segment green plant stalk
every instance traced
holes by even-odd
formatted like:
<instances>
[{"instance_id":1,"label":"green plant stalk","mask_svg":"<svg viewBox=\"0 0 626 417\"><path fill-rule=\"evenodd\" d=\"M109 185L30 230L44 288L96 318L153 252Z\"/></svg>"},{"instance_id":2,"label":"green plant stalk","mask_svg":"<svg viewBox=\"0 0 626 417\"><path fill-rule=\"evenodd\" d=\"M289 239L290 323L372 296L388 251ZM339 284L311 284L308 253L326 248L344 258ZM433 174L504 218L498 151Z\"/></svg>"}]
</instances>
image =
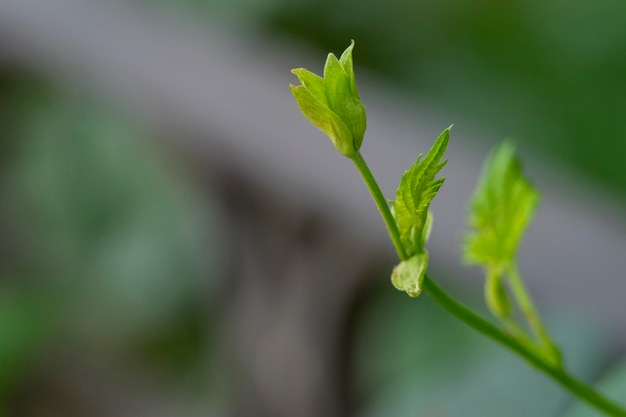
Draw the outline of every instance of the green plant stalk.
<instances>
[{"instance_id":1,"label":"green plant stalk","mask_svg":"<svg viewBox=\"0 0 626 417\"><path fill-rule=\"evenodd\" d=\"M423 286L426 292L445 310L477 331L510 349L521 356L538 369L545 373L572 393L592 406L608 415L618 417L626 417L626 411L590 387L570 375L560 366L556 366L512 336L491 323L452 297L436 284L428 274L424 278ZM357 167L375 202L385 223L400 260L407 260L408 256L400 238L400 234L395 221L384 196L361 154L358 152L351 158Z\"/></svg>"},{"instance_id":2,"label":"green plant stalk","mask_svg":"<svg viewBox=\"0 0 626 417\"><path fill-rule=\"evenodd\" d=\"M547 332L543 326L533 302L520 275L515 262L512 262L507 269L507 275L513 293L522 312L533 332L541 342L546 353L552 357L556 364L561 365L561 356L558 349L552 341Z\"/></svg>"},{"instance_id":3,"label":"green plant stalk","mask_svg":"<svg viewBox=\"0 0 626 417\"><path fill-rule=\"evenodd\" d=\"M394 218L389 208L389 205L368 166L358 150L351 159L353 160L371 194L386 225L391 239L398 255L401 260L407 260L408 256L400 237L400 233Z\"/></svg>"},{"instance_id":4,"label":"green plant stalk","mask_svg":"<svg viewBox=\"0 0 626 417\"><path fill-rule=\"evenodd\" d=\"M504 332L449 295L433 281L431 277L426 275L423 284L426 291L434 300L450 313L477 331L514 351L525 359L531 364L548 375L575 395L597 409L611 416L626 417L626 411L587 385L568 374L562 367L553 365L541 355L534 352L512 336Z\"/></svg>"},{"instance_id":5,"label":"green plant stalk","mask_svg":"<svg viewBox=\"0 0 626 417\"><path fill-rule=\"evenodd\" d=\"M539 341L539 345L531 337L527 336L527 332L514 320L510 313L511 305L507 291L500 280L506 279L502 275L502 268L487 268L485 291L485 298L492 315L498 319L506 331L529 349L547 357L555 364L562 365L562 361L558 349L554 346L538 320L538 316L535 312L534 317L537 321L534 322L535 326L539 326L541 333L539 333L537 328L530 325L531 321L528 314L523 314ZM531 300L527 292L524 291L522 296L526 296L525 300L530 303L531 311L535 311ZM520 296L514 294L516 302L518 306L522 304L528 309L527 303L519 301ZM498 290L504 292L502 295L498 294ZM521 290L526 290L523 286ZM519 310L524 310L521 306ZM499 283L500 287L496 287Z\"/></svg>"}]
</instances>

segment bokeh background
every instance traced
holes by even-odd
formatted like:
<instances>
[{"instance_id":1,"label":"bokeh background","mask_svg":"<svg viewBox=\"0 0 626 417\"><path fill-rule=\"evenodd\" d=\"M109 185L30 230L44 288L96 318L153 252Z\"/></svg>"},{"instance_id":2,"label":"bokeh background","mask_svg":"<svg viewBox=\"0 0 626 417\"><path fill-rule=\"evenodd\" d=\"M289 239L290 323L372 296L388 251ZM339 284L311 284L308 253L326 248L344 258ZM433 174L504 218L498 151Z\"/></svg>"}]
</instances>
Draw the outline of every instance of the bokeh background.
<instances>
[{"instance_id":1,"label":"bokeh background","mask_svg":"<svg viewBox=\"0 0 626 417\"><path fill-rule=\"evenodd\" d=\"M462 266L458 258L467 201L486 150L506 136L515 138L529 173L544 192L544 202L522 252L521 268L574 374L593 382L619 362L626 345L626 284L621 257L626 249L626 53L626 4L619 1L476 1L178 0L0 0L0 416L299 416L558 416L576 404L568 394L511 354L460 325L425 296L412 300L392 288L387 277L396 260L374 207L355 171L298 112L286 85L296 81L288 70L301 65L320 73L327 51L339 53L355 38L355 64L371 127L362 150L390 198L402 171L447 126L455 122L446 183L435 205L431 271L452 292L483 313L481 272ZM567 415L596 415L582 406Z\"/></svg>"}]
</instances>

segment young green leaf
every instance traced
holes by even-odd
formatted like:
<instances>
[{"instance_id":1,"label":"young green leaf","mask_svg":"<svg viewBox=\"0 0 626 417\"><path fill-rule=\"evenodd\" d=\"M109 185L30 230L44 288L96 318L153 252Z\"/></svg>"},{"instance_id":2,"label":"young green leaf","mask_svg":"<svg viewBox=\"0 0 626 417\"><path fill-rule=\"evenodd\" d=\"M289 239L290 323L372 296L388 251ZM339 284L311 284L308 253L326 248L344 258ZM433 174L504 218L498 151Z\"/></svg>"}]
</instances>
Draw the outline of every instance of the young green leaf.
<instances>
[{"instance_id":1,"label":"young green leaf","mask_svg":"<svg viewBox=\"0 0 626 417\"><path fill-rule=\"evenodd\" d=\"M432 200L444 182L444 178L435 179L436 174L446 165L447 160L441 162L449 140L450 128L446 128L440 135L424 159L421 161L421 153L414 164L403 175L396 193L396 201L391 202L394 211L394 215L400 234L401 239L409 256L425 252L425 245L430 229L428 209Z\"/></svg>"},{"instance_id":2,"label":"young green leaf","mask_svg":"<svg viewBox=\"0 0 626 417\"><path fill-rule=\"evenodd\" d=\"M407 260L400 262L393 270L391 278L392 283L396 289L406 292L410 297L416 297L421 293L422 285L428 264L428 253L424 252L413 256Z\"/></svg>"},{"instance_id":3,"label":"young green leaf","mask_svg":"<svg viewBox=\"0 0 626 417\"><path fill-rule=\"evenodd\" d=\"M523 175L520 162L515 156L515 147L509 142L505 142L490 154L484 165L479 184L471 201L471 209L469 221L472 230L467 235L464 247L464 257L467 262L486 266L499 267L509 264L514 260L518 247L524 232L530 223L539 199L539 193Z\"/></svg>"},{"instance_id":4,"label":"young green leaf","mask_svg":"<svg viewBox=\"0 0 626 417\"><path fill-rule=\"evenodd\" d=\"M353 158L360 148L364 137L367 123L365 109L360 99L356 84L353 66L352 53L354 46L354 40L342 54L339 59L331 52L327 57L324 69L323 78L303 68L292 69L292 73L297 77L301 84L297 86L290 85L291 90L302 113L308 118L311 123L325 133L331 140L338 151L346 157Z\"/></svg>"}]
</instances>

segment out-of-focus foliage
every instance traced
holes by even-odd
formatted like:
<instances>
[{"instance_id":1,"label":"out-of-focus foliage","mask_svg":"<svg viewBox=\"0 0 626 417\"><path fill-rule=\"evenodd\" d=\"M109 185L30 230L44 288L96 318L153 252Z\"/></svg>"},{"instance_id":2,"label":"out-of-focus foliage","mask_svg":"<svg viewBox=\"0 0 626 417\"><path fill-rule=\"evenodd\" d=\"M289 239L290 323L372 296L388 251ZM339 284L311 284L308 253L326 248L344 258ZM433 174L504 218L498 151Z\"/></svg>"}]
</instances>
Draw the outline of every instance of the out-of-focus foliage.
<instances>
[{"instance_id":1,"label":"out-of-focus foliage","mask_svg":"<svg viewBox=\"0 0 626 417\"><path fill-rule=\"evenodd\" d=\"M412 415L462 417L478 416L489 417L558 416L571 399L570 395L553 382L530 367L514 354L484 338L450 316L426 296L417 301L406 297L400 297L383 283L381 287L377 287L364 305L356 330L354 362L354 384L359 416L366 417L401 416ZM604 340L601 332L584 317L572 312L564 313L552 321L556 339L567 348L565 355L569 366L575 374L587 380L607 357L607 345L598 341Z\"/></svg>"},{"instance_id":2,"label":"out-of-focus foliage","mask_svg":"<svg viewBox=\"0 0 626 417\"><path fill-rule=\"evenodd\" d=\"M54 317L54 308L46 297L39 291L16 291L11 289L6 293L0 294L0 414L2 414L4 398L11 386L19 381L23 373L29 369L33 360L42 354L48 341L55 322Z\"/></svg>"},{"instance_id":3,"label":"out-of-focus foliage","mask_svg":"<svg viewBox=\"0 0 626 417\"><path fill-rule=\"evenodd\" d=\"M626 104L626 3L616 0L602 2L582 1L573 3L556 1L530 2L520 0L502 1L425 0L357 1L301 0L277 8L267 25L272 31L294 35L318 44L325 50L335 50L352 37L359 43L359 63L382 74L408 93L415 93L440 106L488 128L495 133L494 140L507 135L530 142L555 159L569 163L601 180L626 192L626 172L623 168L622 155L626 154L626 124L622 123ZM596 146L601 139L604 146ZM605 151L610 145L612 152Z\"/></svg>"},{"instance_id":4,"label":"out-of-focus foliage","mask_svg":"<svg viewBox=\"0 0 626 417\"><path fill-rule=\"evenodd\" d=\"M466 237L464 249L464 257L467 262L498 270L513 262L524 233L531 221L539 199L539 193L522 173L521 163L516 156L513 143L505 142L494 149L485 162L479 183L472 198L469 220L471 230Z\"/></svg>"},{"instance_id":5,"label":"out-of-focus foliage","mask_svg":"<svg viewBox=\"0 0 626 417\"><path fill-rule=\"evenodd\" d=\"M32 78L2 72L0 76L0 144L3 156L0 162L0 226L3 231L0 291L0 394L9 396L11 371L27 370L28 361L47 352L72 351L74 345L102 360L123 360L140 368L152 368L169 375L175 372L178 380L206 381L211 361L208 352L217 352L212 328L211 305L223 252L217 242L220 230L214 205L186 179L184 173L146 133L109 114L87 97L62 93L44 85ZM195 396L198 390L189 383Z\"/></svg>"},{"instance_id":6,"label":"out-of-focus foliage","mask_svg":"<svg viewBox=\"0 0 626 417\"><path fill-rule=\"evenodd\" d=\"M587 0L571 3L557 1L529 2L521 0L502 1L424 0L357 1L305 0L296 1L274 0L263 1L189 0L174 2L160 0L118 0L148 7L157 7L199 22L216 18L239 22L238 31L254 29L268 33L294 36L318 45L321 50L341 50L350 38L359 43L359 66L367 67L385 77L408 94L416 94L452 114L462 115L463 119L490 128L494 143L507 135L531 143L554 159L568 164L626 193L626 171L622 169L621 155L626 154L626 126L621 122L626 104L626 17L626 3L618 0L595 2ZM604 153L605 147L593 146L599 138L609 143L614 152Z\"/></svg>"}]
</instances>

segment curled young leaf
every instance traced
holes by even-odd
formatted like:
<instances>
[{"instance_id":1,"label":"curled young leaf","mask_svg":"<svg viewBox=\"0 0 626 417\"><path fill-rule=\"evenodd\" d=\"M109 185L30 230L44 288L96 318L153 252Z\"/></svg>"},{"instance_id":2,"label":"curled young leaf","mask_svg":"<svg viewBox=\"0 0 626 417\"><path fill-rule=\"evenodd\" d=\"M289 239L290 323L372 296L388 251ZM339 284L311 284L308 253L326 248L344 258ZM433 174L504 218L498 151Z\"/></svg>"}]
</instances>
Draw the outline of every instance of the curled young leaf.
<instances>
[{"instance_id":1,"label":"curled young leaf","mask_svg":"<svg viewBox=\"0 0 626 417\"><path fill-rule=\"evenodd\" d=\"M354 47L354 40L343 53L339 59L332 53L328 55L324 69L324 75L321 77L303 68L294 69L292 72L302 84L297 86L290 85L291 90L302 113L308 118L310 122L326 134L331 140L338 151L343 155L350 158L360 149L366 129L366 113L359 96L355 80L352 57L352 51Z\"/></svg>"},{"instance_id":2,"label":"curled young leaf","mask_svg":"<svg viewBox=\"0 0 626 417\"><path fill-rule=\"evenodd\" d=\"M399 263L392 271L391 280L395 288L401 291L405 291L410 297L416 297L420 295L424 278L428 265L428 252L422 252L424 253L417 254L408 259Z\"/></svg>"}]
</instances>

